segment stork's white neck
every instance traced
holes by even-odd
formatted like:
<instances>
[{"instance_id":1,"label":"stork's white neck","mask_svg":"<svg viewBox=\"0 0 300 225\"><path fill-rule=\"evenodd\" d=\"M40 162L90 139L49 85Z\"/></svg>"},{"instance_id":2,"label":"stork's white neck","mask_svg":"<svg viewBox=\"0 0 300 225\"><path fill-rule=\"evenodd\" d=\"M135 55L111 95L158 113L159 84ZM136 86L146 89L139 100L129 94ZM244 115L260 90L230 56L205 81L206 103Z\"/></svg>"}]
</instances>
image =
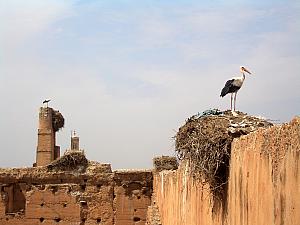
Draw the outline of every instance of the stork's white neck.
<instances>
[{"instance_id":1,"label":"stork's white neck","mask_svg":"<svg viewBox=\"0 0 300 225\"><path fill-rule=\"evenodd\" d=\"M242 82L244 81L246 76L245 76L244 72L240 72L242 73L242 76L239 78L243 81Z\"/></svg>"}]
</instances>

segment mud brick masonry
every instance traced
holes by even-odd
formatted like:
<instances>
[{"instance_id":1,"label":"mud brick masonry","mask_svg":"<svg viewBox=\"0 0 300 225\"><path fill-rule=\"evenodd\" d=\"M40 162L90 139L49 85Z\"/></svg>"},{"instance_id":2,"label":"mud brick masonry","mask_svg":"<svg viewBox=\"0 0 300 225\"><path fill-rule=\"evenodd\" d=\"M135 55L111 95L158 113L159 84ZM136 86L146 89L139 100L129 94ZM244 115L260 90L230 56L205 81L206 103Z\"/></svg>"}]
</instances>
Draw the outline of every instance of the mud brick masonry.
<instances>
[{"instance_id":1,"label":"mud brick masonry","mask_svg":"<svg viewBox=\"0 0 300 225\"><path fill-rule=\"evenodd\" d=\"M78 174L71 172L49 172L43 167L0 170L1 195L0 206L0 224L24 225L45 224L101 224L110 225L114 224L118 225L137 224L135 225L145 224L147 209L150 204L152 189L152 175L151 171L118 171L112 172L109 164L96 164L88 167L85 173Z\"/></svg>"}]
</instances>

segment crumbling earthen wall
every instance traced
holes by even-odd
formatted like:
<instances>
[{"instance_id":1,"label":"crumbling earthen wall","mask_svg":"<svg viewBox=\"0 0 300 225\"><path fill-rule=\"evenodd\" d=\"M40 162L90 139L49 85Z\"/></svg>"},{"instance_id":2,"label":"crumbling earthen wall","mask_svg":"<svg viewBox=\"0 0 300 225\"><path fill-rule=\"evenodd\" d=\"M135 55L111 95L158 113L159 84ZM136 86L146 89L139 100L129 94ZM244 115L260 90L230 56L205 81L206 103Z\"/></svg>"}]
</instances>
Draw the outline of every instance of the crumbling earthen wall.
<instances>
[{"instance_id":1,"label":"crumbling earthen wall","mask_svg":"<svg viewBox=\"0 0 300 225\"><path fill-rule=\"evenodd\" d=\"M132 171L116 171L114 176L115 184L114 193L115 197L114 199L113 206L115 213L115 225L145 225L147 213L148 206L151 204L152 186L153 183L152 172L147 170L138 172Z\"/></svg>"},{"instance_id":2,"label":"crumbling earthen wall","mask_svg":"<svg viewBox=\"0 0 300 225\"><path fill-rule=\"evenodd\" d=\"M222 209L220 208L217 212L213 213L213 203L214 199L212 194L209 189L209 186L203 184L199 181L195 180L189 173L189 164L181 164L178 170L174 171L164 171L154 174L154 182L153 186L155 194L155 203L158 207L159 213L161 218L160 219L163 225L209 225L222 224Z\"/></svg>"},{"instance_id":3,"label":"crumbling earthen wall","mask_svg":"<svg viewBox=\"0 0 300 225\"><path fill-rule=\"evenodd\" d=\"M291 225L300 224L300 160L299 156L300 152L300 117L293 120L288 124L277 126L264 130L260 130L252 134L243 137L233 142L231 158L228 200L228 208L230 213L228 213L228 224L232 225L245 224L278 224Z\"/></svg>"},{"instance_id":4,"label":"crumbling earthen wall","mask_svg":"<svg viewBox=\"0 0 300 225\"><path fill-rule=\"evenodd\" d=\"M289 124L279 125L266 129L261 129L248 135L242 137L233 141L230 163L230 171L228 185L228 189L225 196L219 200L217 196L214 197L207 184L195 180L189 173L189 164L181 164L180 168L176 171L163 171L154 175L154 179L155 205L158 206L161 219L163 225L199 225L222 224L235 225L254 224L263 225L280 224L289 225L300 224L300 163L299 159L300 145L300 118L296 118Z\"/></svg>"},{"instance_id":5,"label":"crumbling earthen wall","mask_svg":"<svg viewBox=\"0 0 300 225\"><path fill-rule=\"evenodd\" d=\"M109 225L137 225L145 223L146 217L146 210L150 202L150 194L152 191L152 171L118 171L112 172L109 164L96 164L87 168L84 174L77 171L49 171L46 167L11 169L0 169L0 188L1 192L0 205L0 225L32 225L39 224L86 225L94 224Z\"/></svg>"}]
</instances>

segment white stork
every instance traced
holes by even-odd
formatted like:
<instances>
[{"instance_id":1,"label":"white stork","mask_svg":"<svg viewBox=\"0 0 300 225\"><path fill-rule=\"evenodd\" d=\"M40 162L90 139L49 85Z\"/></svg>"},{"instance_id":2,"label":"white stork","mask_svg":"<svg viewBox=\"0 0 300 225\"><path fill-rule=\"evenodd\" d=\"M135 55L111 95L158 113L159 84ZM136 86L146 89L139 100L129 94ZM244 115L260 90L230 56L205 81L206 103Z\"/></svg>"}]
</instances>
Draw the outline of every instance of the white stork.
<instances>
[{"instance_id":1,"label":"white stork","mask_svg":"<svg viewBox=\"0 0 300 225\"><path fill-rule=\"evenodd\" d=\"M48 103L52 100L49 99L47 99L43 101L43 104L47 104L46 105L48 109Z\"/></svg>"},{"instance_id":2,"label":"white stork","mask_svg":"<svg viewBox=\"0 0 300 225\"><path fill-rule=\"evenodd\" d=\"M232 110L232 104L233 94L234 96L234 107L233 111L235 111L236 101L236 96L238 91L242 86L245 79L245 73L246 71L249 75L250 74L252 73L244 67L242 65L240 68L240 73L241 71L242 75L241 77L234 77L226 82L226 83L223 89L222 89L220 97L224 97L226 94L231 93L231 112Z\"/></svg>"}]
</instances>

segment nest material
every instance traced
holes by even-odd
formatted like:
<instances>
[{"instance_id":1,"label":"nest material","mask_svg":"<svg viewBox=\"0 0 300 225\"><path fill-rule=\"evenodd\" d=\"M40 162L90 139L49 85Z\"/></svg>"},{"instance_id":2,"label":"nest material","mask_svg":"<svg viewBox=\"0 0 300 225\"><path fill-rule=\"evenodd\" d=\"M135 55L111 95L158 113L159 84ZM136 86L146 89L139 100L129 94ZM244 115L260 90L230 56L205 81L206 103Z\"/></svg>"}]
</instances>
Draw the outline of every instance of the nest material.
<instances>
[{"instance_id":1,"label":"nest material","mask_svg":"<svg viewBox=\"0 0 300 225\"><path fill-rule=\"evenodd\" d=\"M190 172L196 177L204 179L205 182L209 183L211 188L214 189L227 182L228 170L231 145L233 138L250 133L261 127L271 127L273 124L261 118L255 117L239 112L234 115L229 111L221 113L218 110L214 112L198 114L193 116L186 121L186 124L181 127L175 137L175 149L179 160L188 160L190 164Z\"/></svg>"},{"instance_id":2,"label":"nest material","mask_svg":"<svg viewBox=\"0 0 300 225\"><path fill-rule=\"evenodd\" d=\"M88 166L88 161L85 156L83 152L84 151L72 151L74 150L66 152L62 157L58 158L60 159L55 160L47 166L47 169L50 171L74 171L85 172L85 171Z\"/></svg>"},{"instance_id":3,"label":"nest material","mask_svg":"<svg viewBox=\"0 0 300 225\"><path fill-rule=\"evenodd\" d=\"M55 110L53 110L52 121L53 128L55 132L56 132L63 127L64 127L64 122L65 122L64 118L60 112Z\"/></svg>"},{"instance_id":4,"label":"nest material","mask_svg":"<svg viewBox=\"0 0 300 225\"><path fill-rule=\"evenodd\" d=\"M163 170L176 170L178 167L178 162L176 158L177 157L165 156L159 156L161 157L157 157L153 158L153 163L155 171L159 172Z\"/></svg>"}]
</instances>

